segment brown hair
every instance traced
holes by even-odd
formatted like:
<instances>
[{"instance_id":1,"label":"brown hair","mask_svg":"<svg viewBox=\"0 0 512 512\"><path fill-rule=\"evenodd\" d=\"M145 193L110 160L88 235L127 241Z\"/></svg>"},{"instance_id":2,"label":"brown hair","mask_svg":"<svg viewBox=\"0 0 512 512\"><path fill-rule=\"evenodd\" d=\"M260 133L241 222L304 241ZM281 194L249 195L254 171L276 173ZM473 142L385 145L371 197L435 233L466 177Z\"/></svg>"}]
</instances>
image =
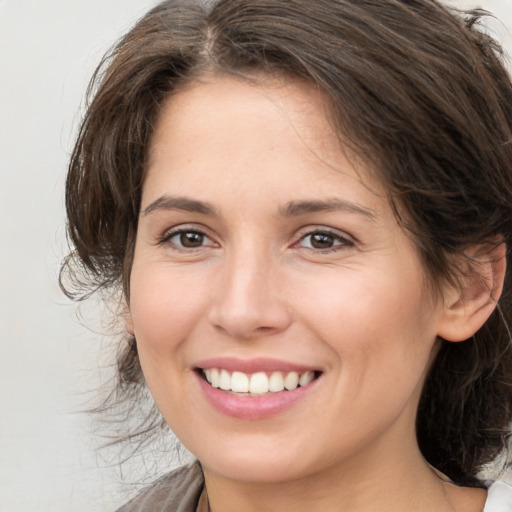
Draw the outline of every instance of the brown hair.
<instances>
[{"instance_id":1,"label":"brown hair","mask_svg":"<svg viewBox=\"0 0 512 512\"><path fill-rule=\"evenodd\" d=\"M431 282L458 281L452 258L470 244L487 242L498 235L512 248L512 84L500 59L500 47L478 27L482 12L458 13L431 0L223 0L212 2L167 0L149 12L103 60L90 83L90 101L69 166L66 195L69 239L74 249L62 267L61 279L72 277L64 286L69 296L81 299L100 289L122 288L129 298L129 280L148 146L163 101L176 87L207 73L223 73L248 78L254 73L289 75L309 81L323 91L333 105L333 122L340 135L371 167L387 188L398 217L416 244ZM477 472L508 446L512 416L512 347L509 326L512 322L512 264L509 250L505 286L499 305L482 329L464 343L440 342L439 352L426 381L417 416L417 436L422 453L431 464L460 484L481 485ZM118 362L119 385L112 399L132 399L145 389L134 340L122 343ZM152 415L140 430L144 435L162 419Z\"/></svg>"}]
</instances>

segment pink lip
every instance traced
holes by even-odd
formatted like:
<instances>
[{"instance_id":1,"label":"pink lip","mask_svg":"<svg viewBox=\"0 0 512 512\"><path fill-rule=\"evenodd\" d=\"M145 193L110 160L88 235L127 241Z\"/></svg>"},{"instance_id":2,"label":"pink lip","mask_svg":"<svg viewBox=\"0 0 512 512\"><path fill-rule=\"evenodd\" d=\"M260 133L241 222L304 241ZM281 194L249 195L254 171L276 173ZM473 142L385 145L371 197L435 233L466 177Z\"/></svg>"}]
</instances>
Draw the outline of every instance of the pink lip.
<instances>
[{"instance_id":1,"label":"pink lip","mask_svg":"<svg viewBox=\"0 0 512 512\"><path fill-rule=\"evenodd\" d=\"M288 372L294 371L299 373L303 373L309 371L318 371L319 368L293 363L276 359L264 358L256 358L247 360L230 357L219 357L200 361L194 365L197 368L205 369L210 368L218 368L227 370L231 372L238 371L249 374L260 372L271 372L275 371Z\"/></svg>"},{"instance_id":2,"label":"pink lip","mask_svg":"<svg viewBox=\"0 0 512 512\"><path fill-rule=\"evenodd\" d=\"M241 396L211 386L202 376L200 370L193 372L197 380L203 394L210 405L223 415L245 420L262 420L283 413L298 402L306 398L316 386L320 378L314 380L304 387L299 387L291 391L285 390L281 392L267 394L260 396ZM215 368L221 368L230 371L241 371L248 374L264 371L268 372L277 371L286 372L295 371L299 373L318 370L314 368L278 360L266 359L239 360L232 358L216 358L197 362L196 369Z\"/></svg>"}]
</instances>

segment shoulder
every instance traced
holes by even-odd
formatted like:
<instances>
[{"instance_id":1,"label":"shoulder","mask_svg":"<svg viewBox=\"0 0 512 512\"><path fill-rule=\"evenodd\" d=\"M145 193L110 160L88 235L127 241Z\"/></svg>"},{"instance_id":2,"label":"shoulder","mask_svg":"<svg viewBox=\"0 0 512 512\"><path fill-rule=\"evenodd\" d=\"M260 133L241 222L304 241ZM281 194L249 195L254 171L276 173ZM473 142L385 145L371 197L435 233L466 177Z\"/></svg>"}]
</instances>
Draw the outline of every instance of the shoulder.
<instances>
[{"instance_id":1,"label":"shoulder","mask_svg":"<svg viewBox=\"0 0 512 512\"><path fill-rule=\"evenodd\" d=\"M501 481L495 481L488 489L488 495L484 510L483 512L512 512L512 487L506 483Z\"/></svg>"},{"instance_id":2,"label":"shoulder","mask_svg":"<svg viewBox=\"0 0 512 512\"><path fill-rule=\"evenodd\" d=\"M177 469L165 475L157 480L151 485L142 491L134 498L120 508L117 512L194 512L204 485L204 481L201 467L197 461L191 464Z\"/></svg>"}]
</instances>

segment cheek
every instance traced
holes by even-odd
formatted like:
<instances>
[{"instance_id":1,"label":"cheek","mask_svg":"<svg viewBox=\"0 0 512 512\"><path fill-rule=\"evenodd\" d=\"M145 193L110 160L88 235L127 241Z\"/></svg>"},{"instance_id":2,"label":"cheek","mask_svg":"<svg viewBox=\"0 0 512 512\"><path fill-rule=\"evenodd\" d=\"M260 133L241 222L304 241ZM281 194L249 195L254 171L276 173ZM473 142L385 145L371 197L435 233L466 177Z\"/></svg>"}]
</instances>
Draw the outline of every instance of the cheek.
<instances>
[{"instance_id":1,"label":"cheek","mask_svg":"<svg viewBox=\"0 0 512 512\"><path fill-rule=\"evenodd\" d=\"M130 309L133 322L135 336L142 351L151 351L160 356L173 353L177 347L186 337L204 314L206 298L206 290L186 277L185 272L177 272L173 269L144 267L134 264L131 279L131 298Z\"/></svg>"},{"instance_id":2,"label":"cheek","mask_svg":"<svg viewBox=\"0 0 512 512\"><path fill-rule=\"evenodd\" d=\"M157 266L139 264L134 262L131 278L131 295L130 308L140 361L146 382L156 403L168 423L172 425L178 435L182 435L180 424L193 414L192 406L186 398L186 394L182 392L172 392L172 390L183 390L184 383L188 382L187 375L189 371L187 364L187 340L204 315L204 304L201 299L205 291L191 285L190 280L183 277L183 273L161 265Z\"/></svg>"},{"instance_id":3,"label":"cheek","mask_svg":"<svg viewBox=\"0 0 512 512\"><path fill-rule=\"evenodd\" d=\"M295 293L301 297L299 306L311 330L329 346L335 359L350 375L350 389L356 388L365 379L372 378L393 379L392 374L401 375L406 379L421 374L429 362L431 350L436 338L434 309L428 307L430 300L426 295L422 277L415 268L409 270L405 264L402 269L388 268L370 275L362 270L342 273L329 280L312 280L304 284L307 293ZM329 283L328 289L324 283Z\"/></svg>"}]
</instances>

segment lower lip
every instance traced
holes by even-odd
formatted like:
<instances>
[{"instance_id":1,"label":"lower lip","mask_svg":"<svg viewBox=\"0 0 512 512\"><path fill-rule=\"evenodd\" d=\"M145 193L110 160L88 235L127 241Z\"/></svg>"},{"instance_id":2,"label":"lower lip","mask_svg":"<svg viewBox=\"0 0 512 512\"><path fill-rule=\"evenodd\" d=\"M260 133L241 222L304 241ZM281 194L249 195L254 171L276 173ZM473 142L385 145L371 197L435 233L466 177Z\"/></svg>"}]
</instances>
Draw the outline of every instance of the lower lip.
<instances>
[{"instance_id":1,"label":"lower lip","mask_svg":"<svg viewBox=\"0 0 512 512\"><path fill-rule=\"evenodd\" d=\"M208 401L216 410L225 415L240 419L249 420L259 420L272 417L282 413L289 409L298 402L304 399L314 387L318 379L314 380L306 386L296 388L295 390L272 393L260 396L239 396L213 387L200 376L196 374L198 380L203 393Z\"/></svg>"}]
</instances>

